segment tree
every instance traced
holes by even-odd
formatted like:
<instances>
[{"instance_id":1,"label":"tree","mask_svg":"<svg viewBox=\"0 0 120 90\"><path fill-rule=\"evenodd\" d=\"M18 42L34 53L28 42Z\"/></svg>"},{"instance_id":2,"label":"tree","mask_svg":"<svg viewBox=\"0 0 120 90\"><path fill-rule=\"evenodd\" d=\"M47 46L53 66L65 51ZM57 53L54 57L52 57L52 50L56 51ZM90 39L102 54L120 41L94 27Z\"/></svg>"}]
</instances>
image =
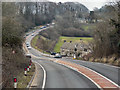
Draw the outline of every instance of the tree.
<instances>
[{"instance_id":1,"label":"tree","mask_svg":"<svg viewBox=\"0 0 120 90\"><path fill-rule=\"evenodd\" d=\"M109 8L107 8L108 10L111 9L116 11L113 11L111 16L110 17L109 19L108 17L103 21L105 22L98 23L97 27L94 33L95 34L94 36L95 44L94 51L94 55L97 57L109 56L110 55L115 54L119 56L120 50L120 44L119 46L120 42L120 2L116 2L118 3L112 6L111 5L107 7ZM113 13L115 14L117 15L113 15ZM111 12L109 13L110 15L111 13ZM117 5L117 10L116 8ZM106 13L108 14L108 12Z\"/></svg>"}]
</instances>

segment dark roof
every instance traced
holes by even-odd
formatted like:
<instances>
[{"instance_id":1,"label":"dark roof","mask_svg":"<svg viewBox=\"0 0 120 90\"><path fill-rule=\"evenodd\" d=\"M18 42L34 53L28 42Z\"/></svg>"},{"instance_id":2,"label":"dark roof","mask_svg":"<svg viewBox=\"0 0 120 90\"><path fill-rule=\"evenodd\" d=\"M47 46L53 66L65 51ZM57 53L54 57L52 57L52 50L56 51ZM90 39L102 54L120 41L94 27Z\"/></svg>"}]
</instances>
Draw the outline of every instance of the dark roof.
<instances>
[{"instance_id":1,"label":"dark roof","mask_svg":"<svg viewBox=\"0 0 120 90\"><path fill-rule=\"evenodd\" d=\"M83 43L79 42L75 43L65 42L62 46L61 48L63 49L74 50L75 48L75 44L77 47L76 48L79 50L84 50L85 47L86 49L90 47L89 46L82 42Z\"/></svg>"}]
</instances>

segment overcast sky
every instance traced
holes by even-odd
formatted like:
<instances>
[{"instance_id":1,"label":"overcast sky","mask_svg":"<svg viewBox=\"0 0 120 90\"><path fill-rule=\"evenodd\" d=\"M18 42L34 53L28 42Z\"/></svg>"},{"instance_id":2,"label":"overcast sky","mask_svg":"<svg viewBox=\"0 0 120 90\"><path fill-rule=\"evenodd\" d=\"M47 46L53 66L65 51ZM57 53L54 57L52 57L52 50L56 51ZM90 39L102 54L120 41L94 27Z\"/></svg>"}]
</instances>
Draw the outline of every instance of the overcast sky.
<instances>
[{"instance_id":1,"label":"overcast sky","mask_svg":"<svg viewBox=\"0 0 120 90\"><path fill-rule=\"evenodd\" d=\"M84 4L89 10L93 10L95 6L96 7L99 8L109 2L113 1L115 0L50 0L48 1L57 2L78 2Z\"/></svg>"}]
</instances>

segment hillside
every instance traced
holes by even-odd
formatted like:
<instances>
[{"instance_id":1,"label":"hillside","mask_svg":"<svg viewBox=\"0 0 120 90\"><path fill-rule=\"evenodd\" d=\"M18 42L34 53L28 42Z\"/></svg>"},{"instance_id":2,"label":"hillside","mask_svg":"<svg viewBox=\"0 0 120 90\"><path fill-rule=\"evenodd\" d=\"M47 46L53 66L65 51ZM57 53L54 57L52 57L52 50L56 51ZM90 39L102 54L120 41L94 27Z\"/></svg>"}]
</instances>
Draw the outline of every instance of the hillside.
<instances>
[{"instance_id":1,"label":"hillside","mask_svg":"<svg viewBox=\"0 0 120 90\"><path fill-rule=\"evenodd\" d=\"M77 10L84 12L88 12L89 11L87 7L82 4L78 2L66 2L63 4L69 5L73 8L75 8Z\"/></svg>"}]
</instances>

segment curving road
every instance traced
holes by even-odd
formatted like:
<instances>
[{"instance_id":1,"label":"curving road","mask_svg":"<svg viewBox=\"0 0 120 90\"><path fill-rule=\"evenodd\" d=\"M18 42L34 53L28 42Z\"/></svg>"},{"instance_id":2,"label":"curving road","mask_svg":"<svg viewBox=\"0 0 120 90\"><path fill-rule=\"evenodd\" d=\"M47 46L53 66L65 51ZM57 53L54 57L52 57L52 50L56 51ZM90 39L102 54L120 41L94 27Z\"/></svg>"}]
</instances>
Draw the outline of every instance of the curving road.
<instances>
[{"instance_id":1,"label":"curving road","mask_svg":"<svg viewBox=\"0 0 120 90\"><path fill-rule=\"evenodd\" d=\"M51 61L47 61L49 60L47 59L51 57L46 57L44 56L39 52L33 48L32 49L28 51L35 56L40 57L45 59L40 59L34 58L33 60L41 64L45 69L47 73L46 83L45 88L97 88L91 81L84 76L79 73L68 68L64 66L58 64ZM62 58L61 60L69 61L74 63L82 65L91 69L101 74L114 82L119 85L120 85L119 76L120 72L120 68L114 67L107 65L105 65L101 63L95 63L83 61L74 60L70 58ZM30 43L32 38L34 37L32 36L30 34L26 40L26 42L29 42ZM38 31L33 34L37 35L38 33Z\"/></svg>"},{"instance_id":2,"label":"curving road","mask_svg":"<svg viewBox=\"0 0 120 90\"><path fill-rule=\"evenodd\" d=\"M90 62L86 61L78 60L74 60L70 58L65 58L61 60L69 61L80 65L81 65L89 68L101 74L114 82L120 86L120 76L119 78L120 74L120 68L108 65L101 63Z\"/></svg>"},{"instance_id":3,"label":"curving road","mask_svg":"<svg viewBox=\"0 0 120 90\"><path fill-rule=\"evenodd\" d=\"M51 61L49 61L45 59L32 59L35 61L39 63L43 66L46 71L46 76L47 74L45 88L91 88L91 90L94 88L96 88L98 87L94 84L88 79L84 76L77 72L73 70L59 64L55 63Z\"/></svg>"}]
</instances>

